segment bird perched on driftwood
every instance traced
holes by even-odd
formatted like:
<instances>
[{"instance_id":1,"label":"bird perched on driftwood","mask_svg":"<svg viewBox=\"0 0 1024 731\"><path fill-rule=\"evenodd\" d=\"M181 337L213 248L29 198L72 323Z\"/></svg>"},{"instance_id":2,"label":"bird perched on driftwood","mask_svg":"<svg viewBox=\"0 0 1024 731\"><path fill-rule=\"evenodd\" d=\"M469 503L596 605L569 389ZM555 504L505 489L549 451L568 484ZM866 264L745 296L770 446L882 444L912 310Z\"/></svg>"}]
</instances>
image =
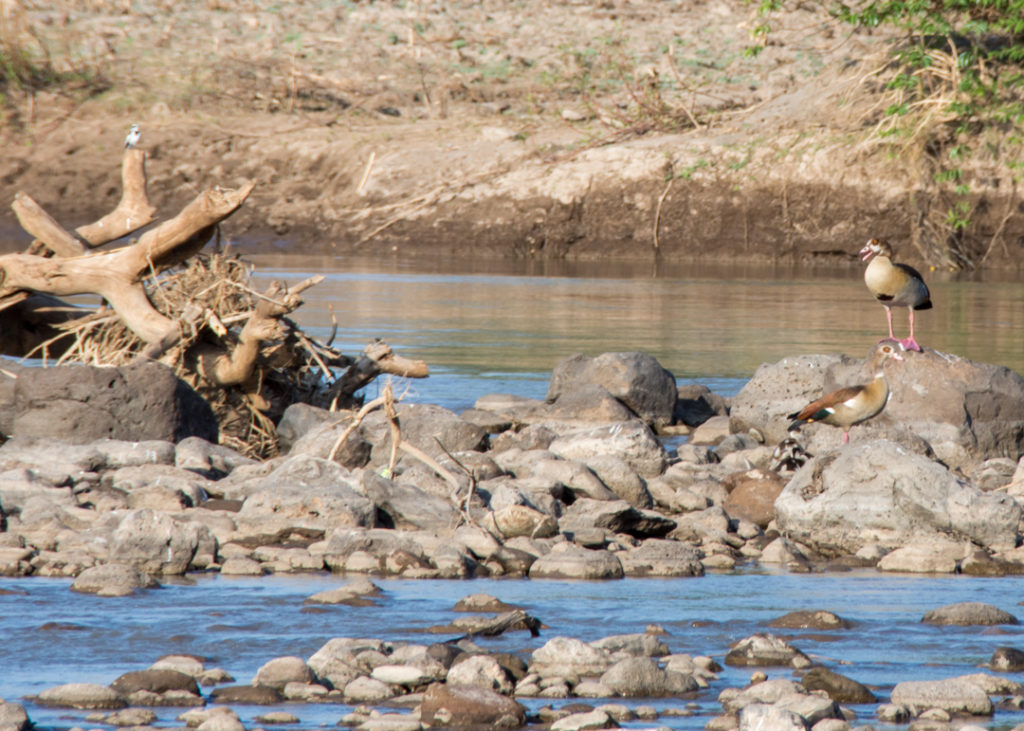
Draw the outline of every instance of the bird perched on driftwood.
<instances>
[{"instance_id":1,"label":"bird perched on driftwood","mask_svg":"<svg viewBox=\"0 0 1024 731\"><path fill-rule=\"evenodd\" d=\"M929 291L920 273L912 267L901 263L894 263L892 248L886 241L873 238L861 249L862 261L871 260L865 270L864 277L867 287L875 297L886 309L889 339L896 339L893 331L891 307L908 307L910 333L909 338L900 341L907 350L922 351L914 337L914 311L930 309L932 305Z\"/></svg>"},{"instance_id":2,"label":"bird perched on driftwood","mask_svg":"<svg viewBox=\"0 0 1024 731\"><path fill-rule=\"evenodd\" d=\"M903 361L904 346L899 340L882 340L873 348L867 363L869 370L874 376L872 381L864 385L845 387L832 392L812 402L799 411L786 417L795 420L789 427L790 431L798 429L804 422L820 422L839 427L843 430L843 444L849 443L849 431L852 426L874 417L884 409L890 394L883 370L883 364L889 359Z\"/></svg>"},{"instance_id":3,"label":"bird perched on driftwood","mask_svg":"<svg viewBox=\"0 0 1024 731\"><path fill-rule=\"evenodd\" d=\"M133 123L130 127L129 131L125 139L124 146L127 149L132 149L137 145L141 138L141 133L138 124Z\"/></svg>"}]
</instances>

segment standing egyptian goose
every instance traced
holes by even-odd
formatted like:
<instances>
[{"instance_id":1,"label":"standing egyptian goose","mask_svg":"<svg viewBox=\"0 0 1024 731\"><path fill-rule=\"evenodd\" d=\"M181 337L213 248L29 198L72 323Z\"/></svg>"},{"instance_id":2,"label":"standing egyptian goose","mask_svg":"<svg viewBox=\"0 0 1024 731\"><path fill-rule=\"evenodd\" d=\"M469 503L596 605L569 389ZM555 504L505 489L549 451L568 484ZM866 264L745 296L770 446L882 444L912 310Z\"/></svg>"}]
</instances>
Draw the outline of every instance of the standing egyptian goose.
<instances>
[{"instance_id":1,"label":"standing egyptian goose","mask_svg":"<svg viewBox=\"0 0 1024 731\"><path fill-rule=\"evenodd\" d=\"M836 390L809 404L799 411L786 417L795 420L789 427L790 431L797 429L805 422L823 422L843 429L843 444L849 443L849 431L852 426L872 418L882 411L889 399L889 389L883 371L883 363L890 359L902 361L903 344L897 340L882 340L875 346L867 362L868 368L875 376L869 384L846 387Z\"/></svg>"},{"instance_id":2,"label":"standing egyptian goose","mask_svg":"<svg viewBox=\"0 0 1024 731\"><path fill-rule=\"evenodd\" d=\"M864 279L868 288L878 301L882 303L886 310L889 333L887 338L896 340L893 332L891 307L908 307L910 334L909 338L900 341L907 350L922 351L914 337L914 311L930 309L932 305L929 291L920 273L909 265L892 262L892 248L886 241L873 238L859 251L864 261L871 260L865 270Z\"/></svg>"}]
</instances>

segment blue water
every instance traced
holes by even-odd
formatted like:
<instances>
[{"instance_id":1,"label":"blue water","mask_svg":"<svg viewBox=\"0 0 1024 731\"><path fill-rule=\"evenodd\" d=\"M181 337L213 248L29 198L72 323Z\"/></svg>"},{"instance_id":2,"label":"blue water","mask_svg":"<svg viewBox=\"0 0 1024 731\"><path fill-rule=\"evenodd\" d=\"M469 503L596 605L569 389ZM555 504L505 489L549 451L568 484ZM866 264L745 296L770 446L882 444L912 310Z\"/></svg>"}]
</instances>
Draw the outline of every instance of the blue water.
<instances>
[{"instance_id":1,"label":"blue water","mask_svg":"<svg viewBox=\"0 0 1024 731\"><path fill-rule=\"evenodd\" d=\"M302 601L313 593L343 584L343 577L320 574L243 578L204 576L127 598L102 598L70 592L68 579L0 578L0 605L0 697L13 701L65 682L110 683L122 673L146 668L164 654L185 653L206 657L206 666L225 668L241 684L248 684L262 664L281 655L308 657L332 637L368 637L429 644L455 635L426 633L428 627L447 624L460 615L451 610L458 598L482 591L524 608L546 625L537 639L522 631L476 641L485 648L526 654L556 635L591 641L611 634L643 632L648 624L660 624L667 632L663 639L672 652L709 655L721 662L730 644L758 631L770 631L769 620L797 609L828 609L855 623L851 629L824 632L776 630L816 661L871 686L883 702L896 682L912 679L937 679L973 673L1002 645L1024 647L1022 627L936 627L919 622L926 611L956 601L984 601L1019 614L1020 584L1017 580L942 576L887 575L871 571L824 574L790 574L749 569L697 578L576 582L537 580L379 580L384 594L373 607L330 607L311 612ZM716 697L724 687L745 685L752 670L726 667L718 681L697 696L698 714L690 718L664 716L655 723L677 729L700 729L720 708ZM350 709L347 705L286 704L280 708L300 717L299 729L335 724ZM42 728L64 728L85 724L86 712L40 708L28 702L29 716ZM1024 720L1020 712L999 711L989 727L1008 727ZM627 700L630 705L646 703L662 710L682 707L687 701L676 699ZM177 725L173 718L185 709L156 709L160 725ZM236 708L247 726L268 707ZM856 707L862 723L870 722L875 706ZM770 677L795 677L786 669L766 669ZM534 711L544 703L525 700Z\"/></svg>"},{"instance_id":2,"label":"blue water","mask_svg":"<svg viewBox=\"0 0 1024 731\"><path fill-rule=\"evenodd\" d=\"M828 609L855 623L852 629L829 632L780 632L815 660L871 686L883 702L896 682L974 674L1000 645L1024 648L1021 627L935 627L919 623L925 611L957 601L983 601L1022 615L1020 579L885 575L872 571L825 574L787 574L748 568L690 579L652 579L583 583L521 580L379 581L386 593L373 608L333 607L312 612L301 603L308 595L342 584L344 578L325 574L239 578L202 575L130 598L106 599L70 592L70 580L0 577L0 607L0 697L11 702L67 682L110 683L122 673L145 668L167 653L195 653L247 685L264 662L284 654L308 657L333 636L430 643L448 638L424 630L451 622L456 599L483 591L525 608L547 625L538 639L521 632L477 641L485 648L526 653L558 634L591 640L612 634L643 631L651 623L663 625L671 652L723 656L731 643L767 628L768 620L797 609ZM296 283L313 272L328 272L328 280L304 294L307 303L294 316L313 335L325 338L331 329L329 307L338 316L337 347L353 355L375 336L384 338L403 356L427 360L431 378L401 384L412 401L439 403L458 412L489 392L544 398L552 368L569 354L635 350L651 353L683 383L700 383L725 396L734 395L760 364L797 353L844 352L861 356L883 334L884 312L866 297L857 271L829 273L774 272L612 271L478 271L471 268L425 271L397 262L301 262L289 257L267 262L257 273L257 287L277 278ZM918 318L918 340L927 346L1024 371L1024 288L1014 281L972 286L972 282L931 281L936 308ZM667 716L637 725L699 730L721 709L716 697L725 687L745 685L752 670L727 668L711 688L699 694L694 718ZM285 704L304 730L333 725L351 708L341 705ZM45 709L27 702L30 716L42 729L95 728L85 712ZM987 727L1003 729L1024 721L1024 713L1000 710ZM690 700L634 700L662 709L680 709ZM181 726L174 719L183 709L156 709L161 726ZM236 708L247 725L270 708ZM856 707L860 724L872 722L874 706ZM768 669L769 676L791 676L788 670ZM543 702L524 700L535 711Z\"/></svg>"}]
</instances>

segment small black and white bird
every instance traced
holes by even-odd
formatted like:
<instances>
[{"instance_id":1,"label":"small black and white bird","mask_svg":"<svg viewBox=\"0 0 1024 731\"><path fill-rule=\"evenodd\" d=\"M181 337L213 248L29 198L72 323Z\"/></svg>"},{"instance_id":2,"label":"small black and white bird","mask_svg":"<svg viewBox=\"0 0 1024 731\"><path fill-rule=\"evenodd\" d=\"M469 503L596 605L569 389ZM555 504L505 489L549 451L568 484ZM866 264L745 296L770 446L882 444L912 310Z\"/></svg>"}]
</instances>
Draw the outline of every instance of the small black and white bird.
<instances>
[{"instance_id":1,"label":"small black and white bird","mask_svg":"<svg viewBox=\"0 0 1024 731\"><path fill-rule=\"evenodd\" d=\"M132 123L130 129L125 139L124 146L127 149L132 149L137 145L141 138L141 134L138 124Z\"/></svg>"}]
</instances>

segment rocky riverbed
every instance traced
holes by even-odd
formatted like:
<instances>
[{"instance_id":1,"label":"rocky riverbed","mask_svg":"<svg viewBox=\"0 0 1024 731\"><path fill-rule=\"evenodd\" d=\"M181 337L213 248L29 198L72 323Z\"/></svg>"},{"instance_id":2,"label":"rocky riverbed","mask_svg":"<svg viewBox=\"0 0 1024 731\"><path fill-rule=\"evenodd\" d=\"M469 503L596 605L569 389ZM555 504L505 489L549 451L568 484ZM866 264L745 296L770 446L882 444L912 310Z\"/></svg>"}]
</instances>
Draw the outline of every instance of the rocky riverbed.
<instances>
[{"instance_id":1,"label":"rocky riverbed","mask_svg":"<svg viewBox=\"0 0 1024 731\"><path fill-rule=\"evenodd\" d=\"M370 602L378 588L367 577L433 578L514 577L545 578L698 577L753 562L804 572L871 566L880 571L1006 575L1024 573L1024 548L1018 548L1024 483L1024 379L1008 370L930 351L910 354L888 374L895 395L881 416L853 429L849 446L828 425L805 426L799 447L787 442L788 414L836 383L856 382L862 362L839 356L798 356L765 366L730 400L697 386L677 387L673 376L642 352L571 358L556 366L545 402L491 393L460 415L434 405L397 403L393 420L382 410L363 416L293 405L279 427L286 453L261 463L208 440L210 423L186 388L144 370L73 367L64 370L4 367L1 396L7 440L0 448L0 571L7 576L74 576L70 589L118 599L192 571L246 576L311 571L345 573L349 582L308 598L311 605ZM946 728L951 717L998 713L993 696L1012 709L1024 704L1024 688L994 673L898 684L887 703L768 632L738 641L723 662L753 669L749 688L722 688L718 662L706 655L670 654L659 630L592 641L555 636L527 655L488 652L474 637L537 630L543 620L489 597L468 596L460 609L482 613L452 624L463 639L434 645L336 637L310 657L270 658L247 686L194 658L165 658L108 686L77 683L46 690L36 704L97 710L96 724L147 725L146 706L215 706L187 712L180 721L207 729L240 727L230 705L289 701L367 704L342 721L369 729L472 725L513 728L545 721L560 729L610 727L638 714L613 699L718 696L723 710L707 727L847 729L856 720L845 704L879 701L875 713L884 723L914 720L915 728ZM965 625L1016 624L1015 616L983 604L958 604L922 620ZM844 619L809 606L807 615L779 619L781 627L840 628ZM588 708L551 709L538 716L516 699L587 699ZM1019 652L1008 646L989 661L993 672L1024 668ZM26 728L25 710L11 699L2 709L5 727ZM764 679L760 667L791 667L798 679ZM374 710L397 699L405 705L400 717Z\"/></svg>"}]
</instances>

